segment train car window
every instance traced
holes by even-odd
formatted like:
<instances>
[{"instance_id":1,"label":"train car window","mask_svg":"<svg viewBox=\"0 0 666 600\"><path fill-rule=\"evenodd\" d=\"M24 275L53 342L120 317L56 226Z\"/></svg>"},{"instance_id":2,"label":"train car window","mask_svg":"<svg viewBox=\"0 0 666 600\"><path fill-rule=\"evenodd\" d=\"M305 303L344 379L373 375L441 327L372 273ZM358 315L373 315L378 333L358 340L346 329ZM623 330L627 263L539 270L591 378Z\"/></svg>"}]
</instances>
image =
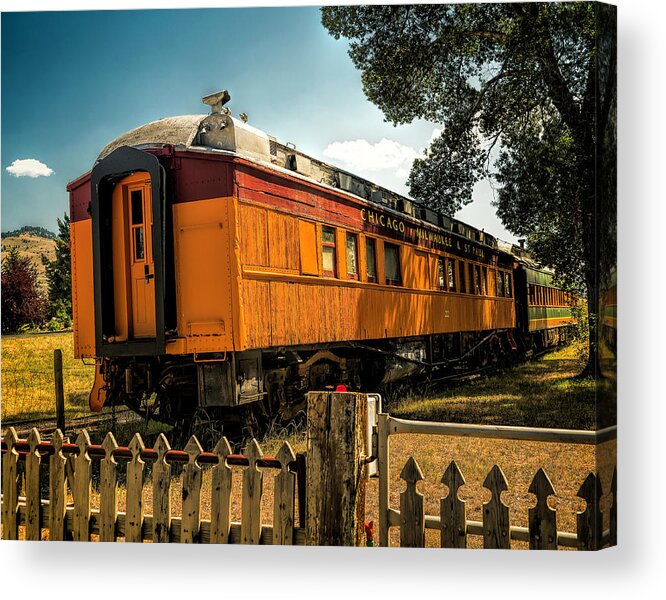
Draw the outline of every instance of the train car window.
<instances>
[{"instance_id":1,"label":"train car window","mask_svg":"<svg viewBox=\"0 0 666 600\"><path fill-rule=\"evenodd\" d=\"M135 225L139 225L143 224L143 207L142 190L132 190L131 193L131 202L132 224Z\"/></svg>"},{"instance_id":2,"label":"train car window","mask_svg":"<svg viewBox=\"0 0 666 600\"><path fill-rule=\"evenodd\" d=\"M509 273L505 273L505 296L508 297L512 297L511 275Z\"/></svg>"},{"instance_id":3,"label":"train car window","mask_svg":"<svg viewBox=\"0 0 666 600\"><path fill-rule=\"evenodd\" d=\"M501 271L497 271L496 274L497 296L501 297L504 296L504 287L503 282L504 284L503 272Z\"/></svg>"},{"instance_id":4,"label":"train car window","mask_svg":"<svg viewBox=\"0 0 666 600\"><path fill-rule=\"evenodd\" d=\"M438 281L440 290L445 290L446 288L445 270L444 257L438 257Z\"/></svg>"},{"instance_id":5,"label":"train car window","mask_svg":"<svg viewBox=\"0 0 666 600\"><path fill-rule=\"evenodd\" d=\"M452 259L448 259L447 262L448 287L450 291L456 291L455 280L455 261Z\"/></svg>"},{"instance_id":6,"label":"train car window","mask_svg":"<svg viewBox=\"0 0 666 600\"><path fill-rule=\"evenodd\" d=\"M376 244L375 239L368 237L365 238L366 258L366 270L367 280L370 282L377 282L376 257Z\"/></svg>"},{"instance_id":7,"label":"train car window","mask_svg":"<svg viewBox=\"0 0 666 600\"><path fill-rule=\"evenodd\" d=\"M480 270L478 265L470 265L470 276L473 272L473 294L481 294L480 279Z\"/></svg>"},{"instance_id":8,"label":"train car window","mask_svg":"<svg viewBox=\"0 0 666 600\"><path fill-rule=\"evenodd\" d=\"M399 246L385 242L384 248L385 262L385 269L386 285L402 285L402 280L401 276L400 263Z\"/></svg>"},{"instance_id":9,"label":"train car window","mask_svg":"<svg viewBox=\"0 0 666 600\"><path fill-rule=\"evenodd\" d=\"M323 271L325 276L336 277L336 240L335 229L328 227L322 227L322 261Z\"/></svg>"},{"instance_id":10,"label":"train car window","mask_svg":"<svg viewBox=\"0 0 666 600\"><path fill-rule=\"evenodd\" d=\"M130 195L131 227L132 232L134 261L141 261L145 259L144 229L143 224L144 220L143 209L143 199L142 190L131 190Z\"/></svg>"},{"instance_id":11,"label":"train car window","mask_svg":"<svg viewBox=\"0 0 666 600\"><path fill-rule=\"evenodd\" d=\"M357 238L355 234L347 232L346 237L346 255L347 277L353 279L358 279L358 261Z\"/></svg>"},{"instance_id":12,"label":"train car window","mask_svg":"<svg viewBox=\"0 0 666 600\"><path fill-rule=\"evenodd\" d=\"M488 285L487 268L485 267L481 267L481 292L483 295L487 295Z\"/></svg>"},{"instance_id":13,"label":"train car window","mask_svg":"<svg viewBox=\"0 0 666 600\"><path fill-rule=\"evenodd\" d=\"M133 227L134 235L134 261L144 260L144 231L143 227Z\"/></svg>"},{"instance_id":14,"label":"train car window","mask_svg":"<svg viewBox=\"0 0 666 600\"><path fill-rule=\"evenodd\" d=\"M458 262L459 268L459 284L461 293L466 293L467 287L466 283L465 268L465 264L462 260Z\"/></svg>"}]
</instances>

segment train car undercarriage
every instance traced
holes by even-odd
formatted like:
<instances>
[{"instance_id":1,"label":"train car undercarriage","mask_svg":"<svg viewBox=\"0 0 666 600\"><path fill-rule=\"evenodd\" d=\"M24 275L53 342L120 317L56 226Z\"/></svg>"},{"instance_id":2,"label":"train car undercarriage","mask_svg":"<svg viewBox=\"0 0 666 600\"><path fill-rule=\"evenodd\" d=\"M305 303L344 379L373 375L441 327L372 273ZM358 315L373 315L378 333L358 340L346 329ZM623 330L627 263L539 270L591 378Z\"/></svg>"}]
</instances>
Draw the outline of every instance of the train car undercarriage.
<instances>
[{"instance_id":1,"label":"train car undercarriage","mask_svg":"<svg viewBox=\"0 0 666 600\"><path fill-rule=\"evenodd\" d=\"M203 438L213 438L222 434L232 437L259 433L275 422L286 423L303 416L307 390L335 389L339 384L356 391L380 391L393 384L419 378L434 381L487 368L507 366L550 346L555 346L570 339L570 328L563 327L555 330L525 334L516 329L431 335L408 338L302 346L231 353L213 353L202 355L143 357L117 357L103 360L98 366L98 374L91 396L91 406L103 400L105 405L126 405L143 417L171 424L186 437L192 432Z\"/></svg>"}]
</instances>

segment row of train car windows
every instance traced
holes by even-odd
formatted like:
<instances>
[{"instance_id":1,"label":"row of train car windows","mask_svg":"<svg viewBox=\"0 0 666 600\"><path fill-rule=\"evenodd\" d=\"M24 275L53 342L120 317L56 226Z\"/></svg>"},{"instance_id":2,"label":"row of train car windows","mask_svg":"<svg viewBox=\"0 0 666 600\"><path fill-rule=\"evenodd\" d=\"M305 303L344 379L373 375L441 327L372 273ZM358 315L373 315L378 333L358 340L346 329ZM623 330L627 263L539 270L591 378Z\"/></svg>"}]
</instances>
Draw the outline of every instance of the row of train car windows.
<instances>
[{"instance_id":1,"label":"row of train car windows","mask_svg":"<svg viewBox=\"0 0 666 600\"><path fill-rule=\"evenodd\" d=\"M531 305L556 306L570 306L573 302L573 295L570 293L562 290L538 285L530 284L528 292L529 294L529 301Z\"/></svg>"},{"instance_id":2,"label":"row of train car windows","mask_svg":"<svg viewBox=\"0 0 666 600\"><path fill-rule=\"evenodd\" d=\"M481 295L512 297L512 279L511 274L483 266L445 257L438 257L438 286L440 290ZM323 274L329 277L337 277L337 255L336 232L334 228L323 226L321 243ZM400 246L387 242L383 243L385 285L403 286L400 256ZM359 280L358 235L346 231L345 236L345 260L347 277L354 280ZM377 240L366 235L365 240L365 251L366 281L373 283L378 283L377 266Z\"/></svg>"}]
</instances>

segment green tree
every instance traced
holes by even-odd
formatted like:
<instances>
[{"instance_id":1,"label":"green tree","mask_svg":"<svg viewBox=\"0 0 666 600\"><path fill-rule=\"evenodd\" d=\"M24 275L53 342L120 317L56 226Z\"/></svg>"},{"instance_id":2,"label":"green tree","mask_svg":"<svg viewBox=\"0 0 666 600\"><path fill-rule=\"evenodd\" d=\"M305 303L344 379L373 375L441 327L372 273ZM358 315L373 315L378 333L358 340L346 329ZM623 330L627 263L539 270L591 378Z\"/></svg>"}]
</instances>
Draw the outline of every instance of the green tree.
<instances>
[{"instance_id":1,"label":"green tree","mask_svg":"<svg viewBox=\"0 0 666 600\"><path fill-rule=\"evenodd\" d=\"M322 7L322 23L334 37L349 40L349 56L361 72L364 92L384 113L387 120L397 125L421 118L443 124L443 133L433 141L423 158L415 161L408 182L413 197L451 215L472 200L473 185L487 176L496 190L495 203L499 218L514 235L526 237L531 254L542 263L554 267L558 280L585 293L589 306L590 341L587 374L597 373L597 327L600 275L609 274L615 261L615 216L616 8L591 2L539 3Z\"/></svg>"},{"instance_id":2,"label":"green tree","mask_svg":"<svg viewBox=\"0 0 666 600\"><path fill-rule=\"evenodd\" d=\"M46 301L37 284L37 273L29 258L21 255L18 249L15 247L10 249L2 262L1 275L1 311L2 321L1 325L2 333L15 333L22 325L39 326L44 322L46 315Z\"/></svg>"},{"instance_id":3,"label":"green tree","mask_svg":"<svg viewBox=\"0 0 666 600\"><path fill-rule=\"evenodd\" d=\"M53 261L42 255L42 261L45 266L48 284L49 318L54 318L65 326L70 326L72 315L72 301L70 234L70 217L65 213L62 220L57 218L58 234L55 239L56 245L56 253Z\"/></svg>"}]
</instances>

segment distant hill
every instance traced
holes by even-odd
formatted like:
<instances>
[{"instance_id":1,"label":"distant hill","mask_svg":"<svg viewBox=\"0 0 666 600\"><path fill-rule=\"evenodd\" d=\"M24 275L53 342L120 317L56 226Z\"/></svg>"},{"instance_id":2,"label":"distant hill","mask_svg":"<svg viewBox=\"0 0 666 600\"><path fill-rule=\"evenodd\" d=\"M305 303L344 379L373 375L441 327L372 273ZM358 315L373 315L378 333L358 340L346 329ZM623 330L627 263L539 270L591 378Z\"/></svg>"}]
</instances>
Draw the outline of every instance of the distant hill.
<instances>
[{"instance_id":1,"label":"distant hill","mask_svg":"<svg viewBox=\"0 0 666 600\"><path fill-rule=\"evenodd\" d=\"M3 261L6 253L13 248L17 248L22 256L27 256L36 269L38 276L38 282L42 290L46 293L47 287L47 282L45 272L45 268L42 262L42 255L46 255L49 260L55 259L55 251L56 245L55 241L56 235L52 232L42 227L24 226L17 230L2 233L1 248L1 254Z\"/></svg>"},{"instance_id":2,"label":"distant hill","mask_svg":"<svg viewBox=\"0 0 666 600\"><path fill-rule=\"evenodd\" d=\"M56 234L47 229L42 227L30 226L24 226L19 229L11 231L1 233L1 236L3 239L7 237L15 237L19 236L23 234L29 234L38 237L42 237L48 239L56 239Z\"/></svg>"}]
</instances>

